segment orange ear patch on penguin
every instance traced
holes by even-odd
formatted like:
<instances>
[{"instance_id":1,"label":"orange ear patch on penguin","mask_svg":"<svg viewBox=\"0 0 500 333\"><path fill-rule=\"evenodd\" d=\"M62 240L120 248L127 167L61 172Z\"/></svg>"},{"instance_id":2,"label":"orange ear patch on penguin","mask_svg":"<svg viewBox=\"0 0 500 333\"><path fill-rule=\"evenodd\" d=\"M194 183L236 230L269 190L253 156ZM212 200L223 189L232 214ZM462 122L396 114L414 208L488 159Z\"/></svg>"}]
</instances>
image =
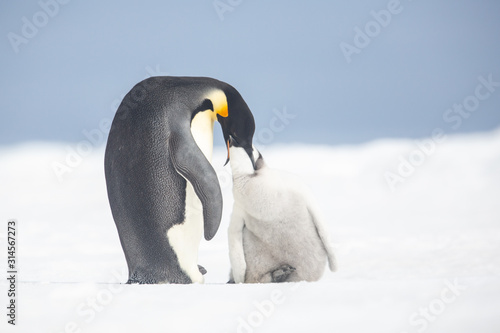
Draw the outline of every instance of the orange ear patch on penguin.
<instances>
[{"instance_id":1,"label":"orange ear patch on penguin","mask_svg":"<svg viewBox=\"0 0 500 333\"><path fill-rule=\"evenodd\" d=\"M212 102L214 113L223 117L228 117L228 109L227 98L225 94L222 90L214 90L209 93L207 97Z\"/></svg>"}]
</instances>

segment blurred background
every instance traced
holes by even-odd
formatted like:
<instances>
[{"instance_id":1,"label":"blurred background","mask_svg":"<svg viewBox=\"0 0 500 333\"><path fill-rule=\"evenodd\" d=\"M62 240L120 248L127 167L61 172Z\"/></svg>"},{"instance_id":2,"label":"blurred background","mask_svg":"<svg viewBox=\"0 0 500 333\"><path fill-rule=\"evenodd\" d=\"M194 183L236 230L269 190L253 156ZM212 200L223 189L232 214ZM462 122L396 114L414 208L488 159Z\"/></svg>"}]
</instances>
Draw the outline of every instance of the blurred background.
<instances>
[{"instance_id":1,"label":"blurred background","mask_svg":"<svg viewBox=\"0 0 500 333\"><path fill-rule=\"evenodd\" d=\"M257 140L264 144L272 142L338 144L360 143L380 138L417 138L429 136L436 127L449 134L493 130L500 125L500 88L481 100L473 97L481 78L500 83L500 1L397 1L393 0L344 2L330 1L245 1L239 0L163 1L158 0L109 2L65 0L3 1L0 12L0 92L0 146L35 141L79 142L86 139L86 133L95 129L102 130L103 137L94 136L97 145L104 144L108 131L100 127L103 120L112 118L121 99L135 83L151 75L208 76L228 82L238 89L255 115L257 126ZM458 114L452 107L465 101L471 110ZM274 118L280 119L283 126L269 130ZM223 144L219 128L216 124L217 144ZM483 87L481 97L489 91Z\"/></svg>"}]
</instances>

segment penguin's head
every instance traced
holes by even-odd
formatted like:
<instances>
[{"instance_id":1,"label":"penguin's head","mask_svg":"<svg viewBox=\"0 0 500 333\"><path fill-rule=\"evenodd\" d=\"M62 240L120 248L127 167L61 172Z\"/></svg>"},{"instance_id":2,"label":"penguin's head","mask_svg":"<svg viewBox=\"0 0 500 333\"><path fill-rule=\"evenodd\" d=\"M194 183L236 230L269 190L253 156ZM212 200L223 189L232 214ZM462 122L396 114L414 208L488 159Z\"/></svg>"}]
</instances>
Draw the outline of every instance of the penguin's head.
<instances>
[{"instance_id":1,"label":"penguin's head","mask_svg":"<svg viewBox=\"0 0 500 333\"><path fill-rule=\"evenodd\" d=\"M264 161L261 153L252 145L250 153L248 153L246 149L240 146L239 142L234 138L230 134L228 146L231 164L231 168L234 176L247 176L255 174L259 170L265 166Z\"/></svg>"},{"instance_id":2,"label":"penguin's head","mask_svg":"<svg viewBox=\"0 0 500 333\"><path fill-rule=\"evenodd\" d=\"M230 136L238 143L238 147L241 147L247 153L248 157L252 159L252 141L255 130L255 123L254 118L248 106L239 93L233 88L231 87L224 91L226 96L227 108L224 112L217 112L217 119L221 125L224 138L228 151L227 163L230 158Z\"/></svg>"}]
</instances>

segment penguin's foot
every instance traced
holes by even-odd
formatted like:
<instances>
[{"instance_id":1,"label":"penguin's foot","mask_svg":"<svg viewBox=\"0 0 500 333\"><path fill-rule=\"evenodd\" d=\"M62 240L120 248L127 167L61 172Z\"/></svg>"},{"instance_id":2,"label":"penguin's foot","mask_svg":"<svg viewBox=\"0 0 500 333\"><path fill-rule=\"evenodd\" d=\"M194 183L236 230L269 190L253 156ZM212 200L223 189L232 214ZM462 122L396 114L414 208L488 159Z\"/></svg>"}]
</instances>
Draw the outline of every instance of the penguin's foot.
<instances>
[{"instance_id":1,"label":"penguin's foot","mask_svg":"<svg viewBox=\"0 0 500 333\"><path fill-rule=\"evenodd\" d=\"M229 276L229 282L228 280L227 284L235 284L235 282L232 272L232 271L231 269Z\"/></svg>"},{"instance_id":2,"label":"penguin's foot","mask_svg":"<svg viewBox=\"0 0 500 333\"><path fill-rule=\"evenodd\" d=\"M203 275L204 275L208 272L207 271L203 266L199 265L198 266L199 272Z\"/></svg>"},{"instance_id":3,"label":"penguin's foot","mask_svg":"<svg viewBox=\"0 0 500 333\"><path fill-rule=\"evenodd\" d=\"M296 269L293 267L289 265L286 264L281 266L277 269L271 272L272 281L270 282L276 283L285 282L288 278Z\"/></svg>"}]
</instances>

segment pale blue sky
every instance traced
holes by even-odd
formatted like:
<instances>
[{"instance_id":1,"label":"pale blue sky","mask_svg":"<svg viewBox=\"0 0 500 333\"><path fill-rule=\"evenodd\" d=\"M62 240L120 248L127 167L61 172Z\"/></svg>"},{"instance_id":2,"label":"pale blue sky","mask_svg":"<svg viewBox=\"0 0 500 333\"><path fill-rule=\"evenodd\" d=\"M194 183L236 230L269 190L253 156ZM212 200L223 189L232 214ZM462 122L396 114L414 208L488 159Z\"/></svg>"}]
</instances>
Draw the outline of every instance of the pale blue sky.
<instances>
[{"instance_id":1,"label":"pale blue sky","mask_svg":"<svg viewBox=\"0 0 500 333\"><path fill-rule=\"evenodd\" d=\"M438 127L449 133L484 131L500 127L500 87L481 100L467 118L461 116L461 123L442 120L446 110L474 95L481 76L500 83L500 1L408 0L396 1L306 1L220 0L230 9L219 16L212 1L121 1L107 2L72 0L65 4L45 6L46 15L41 3L53 3L57 0L4 2L0 6L0 91L0 145L38 140L78 142L85 139L83 131L99 128L100 120L113 117L117 101L137 82L154 72L163 75L211 76L230 83L238 89L255 115L258 134L267 142L296 142L338 144L363 142L386 137L425 137ZM372 37L368 45L352 56L349 64L341 49L340 43L354 45L355 27L370 28ZM266 134L277 109L296 116L269 140ZM395 10L385 27L376 22L372 13L388 8ZM28 42L14 46L10 40L14 34ZM27 22L41 26L35 32L26 27Z\"/></svg>"}]
</instances>

